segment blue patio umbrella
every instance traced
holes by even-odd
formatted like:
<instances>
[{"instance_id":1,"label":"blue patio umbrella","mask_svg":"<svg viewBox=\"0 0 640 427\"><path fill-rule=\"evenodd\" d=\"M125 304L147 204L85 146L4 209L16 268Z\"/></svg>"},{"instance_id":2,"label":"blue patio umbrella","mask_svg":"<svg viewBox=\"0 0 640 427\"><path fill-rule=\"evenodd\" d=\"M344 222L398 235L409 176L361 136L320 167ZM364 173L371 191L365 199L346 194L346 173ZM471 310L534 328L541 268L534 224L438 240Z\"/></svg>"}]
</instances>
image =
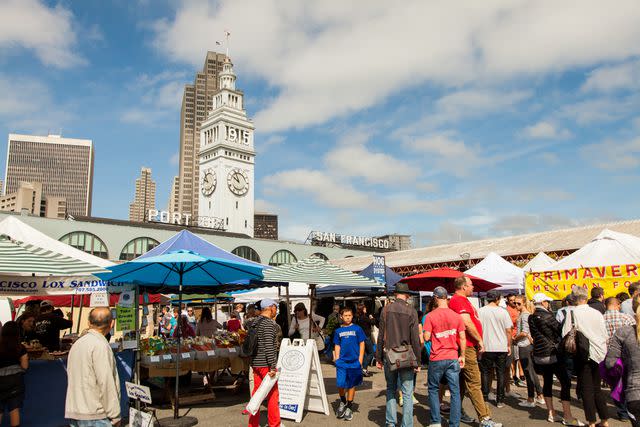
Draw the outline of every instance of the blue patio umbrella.
<instances>
[{"instance_id":1,"label":"blue patio umbrella","mask_svg":"<svg viewBox=\"0 0 640 427\"><path fill-rule=\"evenodd\" d=\"M179 302L181 306L183 287L191 288L196 286L216 288L216 291L221 291L230 282L246 279L263 280L263 265L251 265L223 259L204 256L191 251L178 250L155 256L135 259L128 262L110 267L111 272L96 275L103 280L118 283L128 283L146 287L179 287ZM176 364L176 375L174 419L178 420L179 401L178 384L180 357L177 353ZM177 336L177 345L180 350L181 328L178 321Z\"/></svg>"}]
</instances>

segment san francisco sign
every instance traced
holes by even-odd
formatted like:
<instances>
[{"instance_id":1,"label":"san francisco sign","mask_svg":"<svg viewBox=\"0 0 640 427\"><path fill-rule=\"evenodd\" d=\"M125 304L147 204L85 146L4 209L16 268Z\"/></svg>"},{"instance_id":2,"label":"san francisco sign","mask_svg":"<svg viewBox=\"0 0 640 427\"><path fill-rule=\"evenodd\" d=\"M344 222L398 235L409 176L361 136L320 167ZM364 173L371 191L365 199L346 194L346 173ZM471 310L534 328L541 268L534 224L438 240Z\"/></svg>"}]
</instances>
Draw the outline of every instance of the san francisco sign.
<instances>
[{"instance_id":1,"label":"san francisco sign","mask_svg":"<svg viewBox=\"0 0 640 427\"><path fill-rule=\"evenodd\" d=\"M372 237L366 237L324 232L316 231L312 231L311 238L312 243L329 244L335 244L343 246L356 246L372 248L390 249L390 242L386 239L380 239Z\"/></svg>"}]
</instances>

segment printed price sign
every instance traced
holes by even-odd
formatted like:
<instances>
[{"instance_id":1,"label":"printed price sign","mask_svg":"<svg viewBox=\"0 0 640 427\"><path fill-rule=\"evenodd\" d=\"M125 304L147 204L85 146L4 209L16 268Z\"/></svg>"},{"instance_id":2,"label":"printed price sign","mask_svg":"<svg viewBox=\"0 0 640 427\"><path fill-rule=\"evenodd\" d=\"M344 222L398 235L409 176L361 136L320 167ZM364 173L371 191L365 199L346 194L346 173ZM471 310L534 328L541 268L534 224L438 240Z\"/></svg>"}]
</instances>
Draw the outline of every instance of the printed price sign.
<instances>
[{"instance_id":1,"label":"printed price sign","mask_svg":"<svg viewBox=\"0 0 640 427\"><path fill-rule=\"evenodd\" d=\"M135 328L135 312L134 308L128 307L123 307L119 305L116 309L117 313L116 320L117 327L116 328L117 331L134 330Z\"/></svg>"},{"instance_id":2,"label":"printed price sign","mask_svg":"<svg viewBox=\"0 0 640 427\"><path fill-rule=\"evenodd\" d=\"M97 293L92 293L90 296L90 307L108 307L109 305L109 297L107 292L95 292Z\"/></svg>"}]
</instances>

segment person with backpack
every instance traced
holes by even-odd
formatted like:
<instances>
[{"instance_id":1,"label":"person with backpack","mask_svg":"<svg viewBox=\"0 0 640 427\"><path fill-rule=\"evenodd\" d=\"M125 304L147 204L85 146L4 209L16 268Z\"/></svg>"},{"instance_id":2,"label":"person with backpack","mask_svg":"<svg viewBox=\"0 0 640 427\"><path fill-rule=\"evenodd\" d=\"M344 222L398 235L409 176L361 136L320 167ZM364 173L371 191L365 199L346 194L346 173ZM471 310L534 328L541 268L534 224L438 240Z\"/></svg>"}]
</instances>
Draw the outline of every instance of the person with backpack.
<instances>
[{"instance_id":1,"label":"person with backpack","mask_svg":"<svg viewBox=\"0 0 640 427\"><path fill-rule=\"evenodd\" d=\"M277 314L277 304L274 300L266 298L260 302L261 313L249 327L247 336L243 345L243 353L251 357L250 365L253 372L253 393L255 393L266 376L274 377L276 373L277 357L277 336L279 327L274 320ZM278 383L276 383L267 395L268 421L268 427L277 427L281 425L280 419ZM259 411L249 418L249 427L260 427L260 415Z\"/></svg>"}]
</instances>

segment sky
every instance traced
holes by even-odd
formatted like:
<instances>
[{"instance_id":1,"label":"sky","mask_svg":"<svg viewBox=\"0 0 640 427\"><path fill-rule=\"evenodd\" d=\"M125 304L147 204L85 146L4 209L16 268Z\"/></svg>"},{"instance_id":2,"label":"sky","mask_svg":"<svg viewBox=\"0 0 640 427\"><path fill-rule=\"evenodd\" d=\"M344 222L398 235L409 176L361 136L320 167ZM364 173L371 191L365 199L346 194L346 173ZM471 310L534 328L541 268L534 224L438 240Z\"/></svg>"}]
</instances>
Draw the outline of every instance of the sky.
<instances>
[{"instance_id":1,"label":"sky","mask_svg":"<svg viewBox=\"0 0 640 427\"><path fill-rule=\"evenodd\" d=\"M618 0L615 7L591 0L378 1L266 0L145 0L82 1L0 0L0 133L61 133L68 137L93 139L95 150L93 216L126 219L140 167L151 167L157 184L157 207L166 207L173 175L178 175L180 108L183 89L202 68L207 50L215 50L226 29L230 32L230 53L249 114L256 127L256 209L279 214L281 239L304 240L312 229L358 235L411 234L416 246L525 233L595 223L639 218L637 190L640 172L640 1ZM6 149L0 150L0 162L5 163Z\"/></svg>"}]
</instances>

